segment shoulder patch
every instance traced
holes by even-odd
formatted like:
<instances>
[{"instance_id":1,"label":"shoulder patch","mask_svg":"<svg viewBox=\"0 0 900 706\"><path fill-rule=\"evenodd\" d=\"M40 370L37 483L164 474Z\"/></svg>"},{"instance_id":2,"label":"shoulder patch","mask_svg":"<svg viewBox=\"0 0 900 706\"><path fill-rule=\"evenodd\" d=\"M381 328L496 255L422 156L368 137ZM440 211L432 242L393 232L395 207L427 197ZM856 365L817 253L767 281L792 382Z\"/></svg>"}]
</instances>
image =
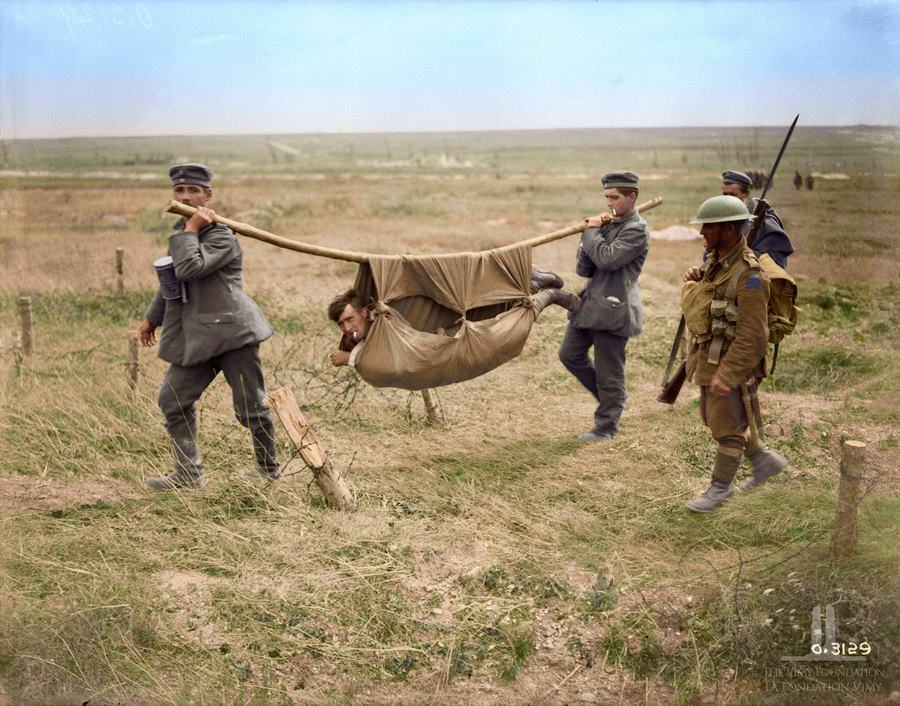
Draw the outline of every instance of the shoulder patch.
<instances>
[{"instance_id":1,"label":"shoulder patch","mask_svg":"<svg viewBox=\"0 0 900 706\"><path fill-rule=\"evenodd\" d=\"M747 279L745 285L745 289L757 289L761 288L761 279L759 273L753 272Z\"/></svg>"}]
</instances>

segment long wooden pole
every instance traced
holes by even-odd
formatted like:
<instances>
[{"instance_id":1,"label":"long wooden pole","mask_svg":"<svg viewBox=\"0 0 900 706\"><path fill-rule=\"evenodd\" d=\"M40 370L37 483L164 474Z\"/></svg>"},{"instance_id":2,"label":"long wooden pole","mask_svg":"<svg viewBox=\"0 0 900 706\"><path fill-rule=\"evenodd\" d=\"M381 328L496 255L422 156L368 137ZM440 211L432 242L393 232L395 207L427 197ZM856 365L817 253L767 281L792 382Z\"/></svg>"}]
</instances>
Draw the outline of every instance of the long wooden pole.
<instances>
[{"instance_id":1,"label":"long wooden pole","mask_svg":"<svg viewBox=\"0 0 900 706\"><path fill-rule=\"evenodd\" d=\"M317 256L360 263L368 262L370 254L330 248L305 243L284 237L226 217L216 214L215 220L231 229L235 232L282 248ZM494 250L504 250L524 246L534 247L584 231L587 226L586 220L549 233L493 249ZM171 200L167 209L168 212L188 218L196 212L194 208L173 200ZM662 197L658 196L636 207L641 212L654 208L663 202Z\"/></svg>"}]
</instances>

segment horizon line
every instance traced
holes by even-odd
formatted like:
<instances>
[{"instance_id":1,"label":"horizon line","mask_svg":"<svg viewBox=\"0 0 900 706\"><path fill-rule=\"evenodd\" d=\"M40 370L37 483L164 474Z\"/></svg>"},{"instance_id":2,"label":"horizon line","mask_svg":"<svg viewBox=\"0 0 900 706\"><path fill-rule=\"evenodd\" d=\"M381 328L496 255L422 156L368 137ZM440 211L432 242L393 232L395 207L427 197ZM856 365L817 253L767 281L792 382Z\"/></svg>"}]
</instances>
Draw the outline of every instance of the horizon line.
<instances>
[{"instance_id":1,"label":"horizon line","mask_svg":"<svg viewBox=\"0 0 900 706\"><path fill-rule=\"evenodd\" d=\"M418 135L441 134L445 135L462 134L550 132L607 131L630 130L685 130L734 129L738 130L759 129L784 129L783 124L760 125L730 125L669 125L647 126L557 127L535 128L505 128L446 130L431 129L386 131L334 131L284 132L268 131L264 132L152 133L137 135L122 134L38 136L7 138L0 135L0 141L7 142L94 139L128 139L206 137L258 137L287 136L352 136L375 135ZM878 123L862 123L824 124L798 124L798 127L823 129L854 128L864 129L889 128L900 129L900 124Z\"/></svg>"}]
</instances>

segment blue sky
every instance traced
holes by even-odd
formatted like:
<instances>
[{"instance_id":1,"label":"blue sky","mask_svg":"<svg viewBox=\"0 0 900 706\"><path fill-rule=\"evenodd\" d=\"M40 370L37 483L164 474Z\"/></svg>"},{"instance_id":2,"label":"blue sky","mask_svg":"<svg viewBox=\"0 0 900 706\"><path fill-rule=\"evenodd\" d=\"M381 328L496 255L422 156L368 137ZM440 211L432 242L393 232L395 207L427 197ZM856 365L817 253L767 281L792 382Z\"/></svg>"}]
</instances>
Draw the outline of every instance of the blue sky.
<instances>
[{"instance_id":1,"label":"blue sky","mask_svg":"<svg viewBox=\"0 0 900 706\"><path fill-rule=\"evenodd\" d=\"M799 111L805 124L899 124L900 111L900 1L646 2L639 0L556 2L197 2L68 2L7 0L0 4L0 137L460 130L620 126L781 125Z\"/></svg>"}]
</instances>

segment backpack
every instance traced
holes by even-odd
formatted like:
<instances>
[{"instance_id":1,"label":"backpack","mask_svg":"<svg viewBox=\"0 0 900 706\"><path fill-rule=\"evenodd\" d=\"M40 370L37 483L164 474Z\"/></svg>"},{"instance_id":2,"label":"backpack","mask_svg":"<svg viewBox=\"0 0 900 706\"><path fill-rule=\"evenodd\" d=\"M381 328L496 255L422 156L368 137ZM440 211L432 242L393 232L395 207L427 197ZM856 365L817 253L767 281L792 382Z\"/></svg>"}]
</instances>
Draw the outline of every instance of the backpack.
<instances>
[{"instance_id":1,"label":"backpack","mask_svg":"<svg viewBox=\"0 0 900 706\"><path fill-rule=\"evenodd\" d=\"M796 304L798 290L795 280L767 254L763 253L758 258L761 268L767 275L770 281L770 294L768 304L768 315L769 343L778 344L784 337L793 333L797 323L799 310Z\"/></svg>"}]
</instances>

